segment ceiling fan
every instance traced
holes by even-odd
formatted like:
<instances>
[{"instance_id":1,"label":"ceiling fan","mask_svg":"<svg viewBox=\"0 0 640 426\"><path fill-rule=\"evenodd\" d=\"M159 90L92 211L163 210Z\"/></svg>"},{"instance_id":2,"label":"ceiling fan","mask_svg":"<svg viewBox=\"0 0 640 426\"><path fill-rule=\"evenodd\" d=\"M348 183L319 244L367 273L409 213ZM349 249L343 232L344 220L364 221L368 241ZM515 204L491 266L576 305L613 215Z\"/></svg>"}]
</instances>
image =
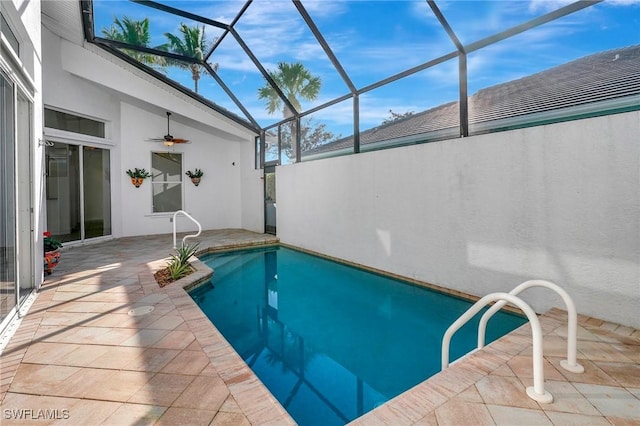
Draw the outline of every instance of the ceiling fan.
<instances>
[{"instance_id":1,"label":"ceiling fan","mask_svg":"<svg viewBox=\"0 0 640 426\"><path fill-rule=\"evenodd\" d=\"M160 138L152 138L146 139L147 141L158 142L162 142L166 146L172 146L176 144L190 143L189 140L181 138L176 138L170 134L169 125L169 121L171 113L167 111L167 133L164 137Z\"/></svg>"}]
</instances>

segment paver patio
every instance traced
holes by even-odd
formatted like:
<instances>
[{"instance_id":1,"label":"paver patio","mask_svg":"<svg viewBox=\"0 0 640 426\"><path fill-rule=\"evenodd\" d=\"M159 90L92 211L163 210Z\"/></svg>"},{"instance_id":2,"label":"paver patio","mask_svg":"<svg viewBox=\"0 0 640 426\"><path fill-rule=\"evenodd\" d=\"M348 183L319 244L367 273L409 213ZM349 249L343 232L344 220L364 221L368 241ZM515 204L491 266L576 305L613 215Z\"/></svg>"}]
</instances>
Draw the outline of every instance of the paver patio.
<instances>
[{"instance_id":1,"label":"paver patio","mask_svg":"<svg viewBox=\"0 0 640 426\"><path fill-rule=\"evenodd\" d=\"M195 263L199 271L180 281L160 289L153 277L153 272L163 267L171 249L171 235L126 238L64 249L60 266L49 276L1 356L0 389L2 424L223 424L234 425L291 424L295 423L224 339L182 288L184 284L207 279L211 271L199 261ZM360 425L558 424L610 424L623 425L640 424L640 331L586 317L579 317L578 360L586 368L583 374L568 373L558 365L566 355L566 314L556 308L541 317L544 333L545 385L555 398L552 404L540 404L526 397L524 388L532 384L530 326L524 326L353 422ZM199 239L201 248L277 243L276 237L239 230L206 231Z\"/></svg>"}]
</instances>

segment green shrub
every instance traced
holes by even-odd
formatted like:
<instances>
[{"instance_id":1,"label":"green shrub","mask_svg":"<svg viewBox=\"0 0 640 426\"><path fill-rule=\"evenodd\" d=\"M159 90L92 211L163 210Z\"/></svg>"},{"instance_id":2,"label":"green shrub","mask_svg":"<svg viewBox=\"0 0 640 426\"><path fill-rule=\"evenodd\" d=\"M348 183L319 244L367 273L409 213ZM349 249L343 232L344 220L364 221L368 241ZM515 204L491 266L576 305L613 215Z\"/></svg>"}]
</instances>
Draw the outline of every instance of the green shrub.
<instances>
[{"instance_id":1,"label":"green shrub","mask_svg":"<svg viewBox=\"0 0 640 426\"><path fill-rule=\"evenodd\" d=\"M178 262L173 262L169 261L168 268L171 279L175 281L180 279L185 276L190 272L191 268L189 264L181 264Z\"/></svg>"},{"instance_id":2,"label":"green shrub","mask_svg":"<svg viewBox=\"0 0 640 426\"><path fill-rule=\"evenodd\" d=\"M184 264L188 264L189 259L198 251L199 245L198 243L191 245L182 245L180 248L176 249L177 255L173 255L173 257L177 258L180 263Z\"/></svg>"},{"instance_id":3,"label":"green shrub","mask_svg":"<svg viewBox=\"0 0 640 426\"><path fill-rule=\"evenodd\" d=\"M43 243L44 253L51 251L57 250L63 246L60 242L52 237L50 232L46 230L43 234L44 238L43 239Z\"/></svg>"},{"instance_id":4,"label":"green shrub","mask_svg":"<svg viewBox=\"0 0 640 426\"><path fill-rule=\"evenodd\" d=\"M176 249L177 254L172 254L168 262L167 267L172 280L177 280L187 275L192 270L188 260L196 253L198 249L198 243L193 245L182 245L180 248Z\"/></svg>"}]
</instances>

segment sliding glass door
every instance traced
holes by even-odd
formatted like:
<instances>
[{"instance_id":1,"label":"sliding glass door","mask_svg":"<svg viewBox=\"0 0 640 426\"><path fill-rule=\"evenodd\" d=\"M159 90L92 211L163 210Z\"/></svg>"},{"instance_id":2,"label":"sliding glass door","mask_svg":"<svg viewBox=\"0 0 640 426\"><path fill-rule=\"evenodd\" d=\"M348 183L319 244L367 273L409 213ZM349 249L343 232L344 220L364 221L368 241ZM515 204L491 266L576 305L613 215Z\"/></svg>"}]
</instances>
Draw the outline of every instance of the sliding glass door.
<instances>
[{"instance_id":1,"label":"sliding glass door","mask_svg":"<svg viewBox=\"0 0 640 426\"><path fill-rule=\"evenodd\" d=\"M110 153L107 149L56 142L46 148L46 172L47 226L52 235L63 242L76 241L111 235Z\"/></svg>"},{"instance_id":2,"label":"sliding glass door","mask_svg":"<svg viewBox=\"0 0 640 426\"><path fill-rule=\"evenodd\" d=\"M15 157L14 125L15 121L14 111L15 107L13 87L11 81L0 72L0 322L6 318L17 304L17 289L16 285L17 273L16 225Z\"/></svg>"}]
</instances>

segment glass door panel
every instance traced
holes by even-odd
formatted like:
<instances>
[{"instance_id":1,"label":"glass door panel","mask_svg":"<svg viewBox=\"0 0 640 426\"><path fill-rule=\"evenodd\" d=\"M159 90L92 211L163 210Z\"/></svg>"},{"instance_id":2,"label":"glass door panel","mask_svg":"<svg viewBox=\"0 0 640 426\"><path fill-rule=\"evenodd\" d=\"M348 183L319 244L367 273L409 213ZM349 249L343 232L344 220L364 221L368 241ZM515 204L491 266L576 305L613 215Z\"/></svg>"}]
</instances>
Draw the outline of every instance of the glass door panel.
<instances>
[{"instance_id":1,"label":"glass door panel","mask_svg":"<svg viewBox=\"0 0 640 426\"><path fill-rule=\"evenodd\" d=\"M18 268L19 296L20 304L29 294L29 289L34 288L36 284L34 264L34 228L32 208L33 204L32 179L32 161L33 157L32 146L33 135L32 130L33 105L29 99L21 93L17 95L17 131L16 135L17 143L17 156L21 164L16 173L18 179L17 184L17 225L18 233L17 237L18 253ZM38 255L38 262L42 262L42 258Z\"/></svg>"},{"instance_id":2,"label":"glass door panel","mask_svg":"<svg viewBox=\"0 0 640 426\"><path fill-rule=\"evenodd\" d=\"M4 320L17 304L16 283L16 223L15 200L15 154L14 131L14 96L12 84L0 72L0 321Z\"/></svg>"},{"instance_id":3,"label":"glass door panel","mask_svg":"<svg viewBox=\"0 0 640 426\"><path fill-rule=\"evenodd\" d=\"M83 149L83 179L84 211L84 238L90 238L111 235L110 169L110 152L107 150L85 146Z\"/></svg>"},{"instance_id":4,"label":"glass door panel","mask_svg":"<svg viewBox=\"0 0 640 426\"><path fill-rule=\"evenodd\" d=\"M46 148L46 163L47 183L46 187L47 213L47 223L48 231L57 239L63 242L81 240L80 182L80 152L78 146L55 142L54 146Z\"/></svg>"}]
</instances>

